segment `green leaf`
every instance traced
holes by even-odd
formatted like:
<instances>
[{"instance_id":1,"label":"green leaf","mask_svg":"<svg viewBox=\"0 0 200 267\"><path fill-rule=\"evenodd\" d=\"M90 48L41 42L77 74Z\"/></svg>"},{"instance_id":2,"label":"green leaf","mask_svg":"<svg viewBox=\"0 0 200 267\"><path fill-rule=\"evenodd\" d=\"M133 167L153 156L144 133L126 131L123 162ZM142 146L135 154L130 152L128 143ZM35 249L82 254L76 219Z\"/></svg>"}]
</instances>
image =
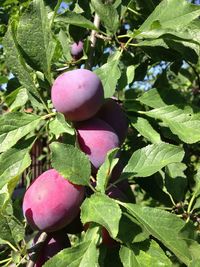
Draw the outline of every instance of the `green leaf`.
<instances>
[{"instance_id":1,"label":"green leaf","mask_svg":"<svg viewBox=\"0 0 200 267\"><path fill-rule=\"evenodd\" d=\"M69 24L85 28L87 29L99 31L92 22L88 20L83 16L74 12L70 11L66 11L65 13L55 18L54 22L61 22L65 24Z\"/></svg>"},{"instance_id":2,"label":"green leaf","mask_svg":"<svg viewBox=\"0 0 200 267\"><path fill-rule=\"evenodd\" d=\"M135 177L145 177L150 176L160 170L167 165L171 163L180 162L181 162L184 156L184 152L182 148L177 146L165 143L158 143L160 144L155 144L149 145L143 148L139 149L133 153L126 167L124 168L123 173L130 173Z\"/></svg>"},{"instance_id":3,"label":"green leaf","mask_svg":"<svg viewBox=\"0 0 200 267\"><path fill-rule=\"evenodd\" d=\"M119 159L116 159L116 155L119 149L117 148L118 149L114 149L110 151L109 151L104 162L99 169L97 175L96 181L97 185L96 186L96 190L102 192L100 193L104 193L106 189L109 179L113 169L117 163Z\"/></svg>"},{"instance_id":4,"label":"green leaf","mask_svg":"<svg viewBox=\"0 0 200 267\"><path fill-rule=\"evenodd\" d=\"M199 259L195 260L193 260L189 265L189 267L199 267Z\"/></svg>"},{"instance_id":5,"label":"green leaf","mask_svg":"<svg viewBox=\"0 0 200 267\"><path fill-rule=\"evenodd\" d=\"M127 244L125 243L131 244L129 243L134 243L138 244L138 243L143 241L149 238L149 234L141 225L138 221L127 213L125 212L123 212L121 217L119 227L119 231L117 237L117 239L122 241L122 243Z\"/></svg>"},{"instance_id":6,"label":"green leaf","mask_svg":"<svg viewBox=\"0 0 200 267\"><path fill-rule=\"evenodd\" d=\"M119 253L122 264L123 262L123 267L140 267L140 266L133 251L129 248L124 246L121 246Z\"/></svg>"},{"instance_id":7,"label":"green leaf","mask_svg":"<svg viewBox=\"0 0 200 267\"><path fill-rule=\"evenodd\" d=\"M51 61L53 54L54 48L55 48L51 34L50 27L50 22L47 14L47 10L44 4L43 0L34 0L25 11L20 19L17 31L17 39L21 47L33 65L35 70L39 70L44 72L49 80L51 80L50 67Z\"/></svg>"},{"instance_id":8,"label":"green leaf","mask_svg":"<svg viewBox=\"0 0 200 267\"><path fill-rule=\"evenodd\" d=\"M91 197L86 199L83 203L81 207L81 220L83 224L87 223L88 222L95 222L105 227L108 231L110 235L114 238L117 236L119 228L119 223L121 216L121 211L119 205L112 199L105 195L99 194L101 193L96 193L91 196Z\"/></svg>"},{"instance_id":9,"label":"green leaf","mask_svg":"<svg viewBox=\"0 0 200 267\"><path fill-rule=\"evenodd\" d=\"M55 117L51 122L50 120L49 126L50 132L54 134L54 135L58 137L59 136L63 133L67 133L71 135L74 135L75 133L73 128L67 123L63 114L59 113L57 113Z\"/></svg>"},{"instance_id":10,"label":"green leaf","mask_svg":"<svg viewBox=\"0 0 200 267\"><path fill-rule=\"evenodd\" d=\"M46 267L53 267L57 266L62 267L87 267L85 266L92 267L97 267L98 265L98 252L94 242L88 241L87 242L83 242L73 247L65 249L58 253L44 264L43 266Z\"/></svg>"},{"instance_id":11,"label":"green leaf","mask_svg":"<svg viewBox=\"0 0 200 267\"><path fill-rule=\"evenodd\" d=\"M137 255L136 258L140 265L138 266L144 267L148 266L150 267L159 266L168 267L172 266L172 263L158 244L153 240L151 240L150 245L146 251L140 250L138 255L138 248L135 244L131 246L135 247L135 254Z\"/></svg>"},{"instance_id":12,"label":"green leaf","mask_svg":"<svg viewBox=\"0 0 200 267\"><path fill-rule=\"evenodd\" d=\"M145 242L135 245L135 244L128 248L124 246L121 247L120 252L120 257L122 262L125 267L131 266L146 267L146 266L151 267L159 266L168 267L172 266L172 265L171 261L167 257L164 252L157 243L153 240L149 241L151 242ZM134 262L137 265L130 265Z\"/></svg>"},{"instance_id":13,"label":"green leaf","mask_svg":"<svg viewBox=\"0 0 200 267\"><path fill-rule=\"evenodd\" d=\"M143 113L150 117L161 120L165 125L169 127L172 132L173 133L179 137L179 139L186 143L191 144L200 141L200 112L194 113L194 112L191 107L187 106L183 109L178 107L174 105L170 105L165 107L157 108L147 112L141 112Z\"/></svg>"},{"instance_id":14,"label":"green leaf","mask_svg":"<svg viewBox=\"0 0 200 267\"><path fill-rule=\"evenodd\" d=\"M165 177L165 185L167 189L167 190L173 198L174 200L175 198L178 202L183 200L184 198L187 185L187 179L185 173L184 175L184 170L186 170L187 166L183 163L173 163L166 166Z\"/></svg>"},{"instance_id":15,"label":"green leaf","mask_svg":"<svg viewBox=\"0 0 200 267\"><path fill-rule=\"evenodd\" d=\"M17 243L23 239L25 235L25 230L23 226L13 215L13 209L12 205L11 196L13 190L16 185L17 180L15 178L14 181L11 181L0 189L0 244L8 244L8 242L13 243L11 244Z\"/></svg>"},{"instance_id":16,"label":"green leaf","mask_svg":"<svg viewBox=\"0 0 200 267\"><path fill-rule=\"evenodd\" d=\"M186 102L184 98L177 90L164 88L158 89L153 88L153 89L150 90L142 94L137 100L146 105L153 108L158 108L165 107L171 104L186 104Z\"/></svg>"},{"instance_id":17,"label":"green leaf","mask_svg":"<svg viewBox=\"0 0 200 267\"><path fill-rule=\"evenodd\" d=\"M25 234L25 230L23 226L15 217L11 215L7 215L4 213L0 213L0 243L3 244L7 244L7 242L9 242L13 244L17 243L23 239Z\"/></svg>"},{"instance_id":18,"label":"green leaf","mask_svg":"<svg viewBox=\"0 0 200 267\"><path fill-rule=\"evenodd\" d=\"M3 84L8 82L8 78L5 76L0 76L0 84Z\"/></svg>"},{"instance_id":19,"label":"green leaf","mask_svg":"<svg viewBox=\"0 0 200 267\"><path fill-rule=\"evenodd\" d=\"M24 88L20 88L16 90L17 92L17 94L14 100L10 106L9 108L11 112L12 111L16 109L25 105L28 100L28 94L26 89Z\"/></svg>"},{"instance_id":20,"label":"green leaf","mask_svg":"<svg viewBox=\"0 0 200 267\"><path fill-rule=\"evenodd\" d=\"M33 114L29 114L17 112L12 112L14 113L6 113L0 117L0 152L3 152L7 150L17 143L21 138L25 136L36 128L41 120L41 117L38 116Z\"/></svg>"},{"instance_id":21,"label":"green leaf","mask_svg":"<svg viewBox=\"0 0 200 267\"><path fill-rule=\"evenodd\" d=\"M137 204L121 203L122 206L126 208L129 213L138 220L138 222L142 224L151 235L160 241L180 259L184 264L188 265L191 259L190 251L185 240L178 235L186 223L175 215L160 209L147 207L143 207Z\"/></svg>"},{"instance_id":22,"label":"green leaf","mask_svg":"<svg viewBox=\"0 0 200 267\"><path fill-rule=\"evenodd\" d=\"M96 12L99 16L105 27L108 31L112 33L116 33L117 30L119 25L119 17L116 9L112 4L108 3L104 3L100 0L91 0L91 3Z\"/></svg>"},{"instance_id":23,"label":"green leaf","mask_svg":"<svg viewBox=\"0 0 200 267\"><path fill-rule=\"evenodd\" d=\"M127 82L127 84L129 84L133 82L135 73L135 66L133 65L129 66L128 66L126 70Z\"/></svg>"},{"instance_id":24,"label":"green leaf","mask_svg":"<svg viewBox=\"0 0 200 267\"><path fill-rule=\"evenodd\" d=\"M6 61L7 65L10 69L18 78L20 82L23 86L25 88L28 90L29 94L34 96L35 100L37 99L37 103L38 107L42 109L43 107L40 100L41 99L33 80L32 74L30 70L27 66L22 55L17 42L15 34L15 29L13 24L11 24L8 28L8 29L3 41L3 46L5 51L6 57Z\"/></svg>"},{"instance_id":25,"label":"green leaf","mask_svg":"<svg viewBox=\"0 0 200 267\"><path fill-rule=\"evenodd\" d=\"M160 134L156 131L154 129L151 125L148 120L141 117L134 117L132 118L131 119L131 125L143 136L149 141L152 143L160 143L161 141L161 139Z\"/></svg>"},{"instance_id":26,"label":"green leaf","mask_svg":"<svg viewBox=\"0 0 200 267\"><path fill-rule=\"evenodd\" d=\"M84 185L88 185L90 181L91 167L90 161L89 160L87 156L77 148L71 145L69 145L57 142L54 142L50 144L50 148L52 153L52 165L62 176L66 178L70 181L75 184Z\"/></svg>"},{"instance_id":27,"label":"green leaf","mask_svg":"<svg viewBox=\"0 0 200 267\"><path fill-rule=\"evenodd\" d=\"M26 141L22 140L12 148L8 150L0 155L0 188L1 188L7 183L8 183L14 179L22 173L26 168L30 166L31 162L31 159L29 155L29 152L31 148L33 142L33 138L30 139Z\"/></svg>"},{"instance_id":28,"label":"green leaf","mask_svg":"<svg viewBox=\"0 0 200 267\"><path fill-rule=\"evenodd\" d=\"M151 14L140 27L139 30L141 32L150 30L154 22L159 22L163 29L164 28L176 29L180 31L192 21L197 18L200 14L200 6L191 4L184 0L163 0L154 10Z\"/></svg>"},{"instance_id":29,"label":"green leaf","mask_svg":"<svg viewBox=\"0 0 200 267\"><path fill-rule=\"evenodd\" d=\"M72 58L70 50L70 42L69 38L65 32L64 30L63 32L62 28L59 32L58 37L58 39L62 47L64 57L69 61L72 61Z\"/></svg>"},{"instance_id":30,"label":"green leaf","mask_svg":"<svg viewBox=\"0 0 200 267\"><path fill-rule=\"evenodd\" d=\"M115 60L110 61L94 71L99 77L101 80L103 85L104 91L104 97L107 98L112 97L116 89L116 87L119 77L120 79L121 74L120 70L118 66L119 64L119 60L113 59Z\"/></svg>"},{"instance_id":31,"label":"green leaf","mask_svg":"<svg viewBox=\"0 0 200 267\"><path fill-rule=\"evenodd\" d=\"M193 202L195 199L195 203L193 207L193 210L198 209L199 209L200 205L200 197L199 199L200 193L200 170L199 168L194 178L195 182L195 186L193 187L193 191L192 198L190 202L190 205L194 203Z\"/></svg>"}]
</instances>

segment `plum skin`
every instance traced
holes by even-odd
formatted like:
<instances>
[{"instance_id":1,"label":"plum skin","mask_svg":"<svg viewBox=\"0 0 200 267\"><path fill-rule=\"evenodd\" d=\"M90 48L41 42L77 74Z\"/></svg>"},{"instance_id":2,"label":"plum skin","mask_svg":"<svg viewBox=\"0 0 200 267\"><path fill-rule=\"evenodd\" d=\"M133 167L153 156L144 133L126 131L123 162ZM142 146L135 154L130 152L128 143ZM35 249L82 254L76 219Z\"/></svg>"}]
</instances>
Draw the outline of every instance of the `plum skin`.
<instances>
[{"instance_id":1,"label":"plum skin","mask_svg":"<svg viewBox=\"0 0 200 267\"><path fill-rule=\"evenodd\" d=\"M68 120L73 121L79 121L86 120L94 116L98 111L103 103L104 99L104 94L103 87L101 81L97 75L91 71L84 69L77 69L70 71L66 72L58 76L54 82L52 87L51 94L52 103L57 111L63 113Z\"/></svg>"},{"instance_id":2,"label":"plum skin","mask_svg":"<svg viewBox=\"0 0 200 267\"><path fill-rule=\"evenodd\" d=\"M96 115L99 118L105 121L106 122L114 129L118 136L121 144L123 143L126 137L128 129L128 121L126 116L122 109L122 108L119 103L118 103L112 98L108 98L102 106L101 108Z\"/></svg>"},{"instance_id":3,"label":"plum skin","mask_svg":"<svg viewBox=\"0 0 200 267\"><path fill-rule=\"evenodd\" d=\"M70 50L72 57L76 60L80 59L82 57L83 53L83 43L82 41L78 41L78 42L73 43L71 46Z\"/></svg>"},{"instance_id":4,"label":"plum skin","mask_svg":"<svg viewBox=\"0 0 200 267\"><path fill-rule=\"evenodd\" d=\"M85 190L83 186L74 185L64 178L54 169L50 169L38 177L30 186L27 190L24 196L23 203L23 213L31 227L42 231L51 232L56 231L64 227L70 223L78 214L80 210L80 206L83 200Z\"/></svg>"},{"instance_id":5,"label":"plum skin","mask_svg":"<svg viewBox=\"0 0 200 267\"><path fill-rule=\"evenodd\" d=\"M119 147L119 140L117 135L113 129L105 122L104 121L97 118L94 118L89 120L76 124L77 134L77 139L80 149L87 154L89 158L92 165L92 170L94 174L97 170L103 163L109 150Z\"/></svg>"},{"instance_id":6,"label":"plum skin","mask_svg":"<svg viewBox=\"0 0 200 267\"><path fill-rule=\"evenodd\" d=\"M40 249L39 247L39 253L37 259L36 259L34 267L39 267L43 266L45 262L62 250L65 248L71 247L70 246L70 242L68 237L66 233L62 230L54 232L51 233L48 233L46 240L45 239L44 243ZM35 245L38 240L40 233L36 235L33 242L33 245Z\"/></svg>"}]
</instances>

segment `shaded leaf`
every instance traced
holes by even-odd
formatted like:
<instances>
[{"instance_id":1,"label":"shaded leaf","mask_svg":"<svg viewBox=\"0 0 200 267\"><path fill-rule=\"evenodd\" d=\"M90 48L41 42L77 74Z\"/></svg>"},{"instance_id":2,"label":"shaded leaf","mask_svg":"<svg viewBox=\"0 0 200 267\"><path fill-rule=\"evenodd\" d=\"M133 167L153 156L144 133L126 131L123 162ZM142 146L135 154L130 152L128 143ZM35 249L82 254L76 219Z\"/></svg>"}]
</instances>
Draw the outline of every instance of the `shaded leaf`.
<instances>
[{"instance_id":1,"label":"shaded leaf","mask_svg":"<svg viewBox=\"0 0 200 267\"><path fill-rule=\"evenodd\" d=\"M155 130L154 129L151 125L148 120L141 117L134 117L132 118L131 119L131 125L143 136L152 143L160 143L161 141L160 134Z\"/></svg>"},{"instance_id":2,"label":"shaded leaf","mask_svg":"<svg viewBox=\"0 0 200 267\"><path fill-rule=\"evenodd\" d=\"M96 12L99 16L105 27L109 32L114 33L117 31L119 23L119 17L116 9L112 4L108 3L104 3L100 0L92 0L91 3Z\"/></svg>"},{"instance_id":3,"label":"shaded leaf","mask_svg":"<svg viewBox=\"0 0 200 267\"><path fill-rule=\"evenodd\" d=\"M80 14L78 14L74 12L70 11L66 11L64 14L59 16L55 18L55 22L62 22L66 24L69 24L85 28L98 31L98 30L91 21L87 20L85 17Z\"/></svg>"},{"instance_id":4,"label":"shaded leaf","mask_svg":"<svg viewBox=\"0 0 200 267\"><path fill-rule=\"evenodd\" d=\"M118 162L118 158L117 160L116 155L119 149L117 148L118 149L114 149L109 152L108 153L104 162L100 167L97 173L96 181L97 185L96 186L96 190L101 192L104 193L106 189L109 179L113 169L117 163Z\"/></svg>"},{"instance_id":5,"label":"shaded leaf","mask_svg":"<svg viewBox=\"0 0 200 267\"><path fill-rule=\"evenodd\" d=\"M170 105L165 107L157 108L147 112L141 112L153 118L158 119L164 122L165 125L169 127L172 132L173 133L179 137L179 139L186 143L191 144L200 141L200 112L194 113L194 112L191 107L187 106L183 109L178 107L174 105Z\"/></svg>"},{"instance_id":6,"label":"shaded leaf","mask_svg":"<svg viewBox=\"0 0 200 267\"><path fill-rule=\"evenodd\" d=\"M35 69L39 70L44 72L49 80L51 80L50 75L51 77L50 70L50 65L53 53L55 47L51 35L50 26L50 22L48 18L47 10L44 4L43 0L33 0L29 6L22 15L19 21L17 32L17 39L21 47L25 53L28 60L32 62Z\"/></svg>"},{"instance_id":7,"label":"shaded leaf","mask_svg":"<svg viewBox=\"0 0 200 267\"><path fill-rule=\"evenodd\" d=\"M28 68L26 64L19 48L18 42L17 42L15 34L15 29L13 24L11 24L8 29L3 41L3 44L6 56L6 61L7 65L10 69L18 78L23 87L27 89L30 95L35 98L35 101L37 101L37 106L42 109L43 107L40 100L40 96L36 87L34 83L31 71Z\"/></svg>"}]
</instances>

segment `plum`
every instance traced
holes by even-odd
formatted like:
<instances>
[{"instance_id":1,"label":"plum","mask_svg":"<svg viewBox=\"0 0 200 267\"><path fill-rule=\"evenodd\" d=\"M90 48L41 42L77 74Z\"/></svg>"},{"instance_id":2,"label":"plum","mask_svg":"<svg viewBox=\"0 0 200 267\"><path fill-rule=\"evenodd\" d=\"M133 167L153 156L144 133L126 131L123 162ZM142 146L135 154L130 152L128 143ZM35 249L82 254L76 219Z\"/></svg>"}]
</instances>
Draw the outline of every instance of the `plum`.
<instances>
[{"instance_id":1,"label":"plum","mask_svg":"<svg viewBox=\"0 0 200 267\"><path fill-rule=\"evenodd\" d=\"M86 120L94 116L98 111L103 103L104 99L104 94L103 87L101 81L97 75L91 71L84 69L78 69L69 71L62 74L57 77L53 84L51 92L51 98L54 106L57 111L63 113L68 120L73 121L81 121Z\"/></svg>"},{"instance_id":2,"label":"plum","mask_svg":"<svg viewBox=\"0 0 200 267\"><path fill-rule=\"evenodd\" d=\"M80 210L80 206L84 198L85 190L83 186L75 185L70 182L66 179L61 176L55 169L50 169L39 176L30 186L27 190L24 196L23 203L23 213L31 227L39 230L49 232L56 231L64 227L70 223L78 214Z\"/></svg>"},{"instance_id":3,"label":"plum","mask_svg":"<svg viewBox=\"0 0 200 267\"><path fill-rule=\"evenodd\" d=\"M37 257L34 267L39 267L43 266L44 263L59 252L65 248L70 247L70 242L68 237L67 234L60 230L60 231L49 233L48 234L46 239L40 248L39 246L38 248L38 252L36 249ZM40 235L40 233L36 235L34 239L33 244L34 245L36 244ZM31 258L35 255L34 254L30 256ZM40 245L40 243L37 244Z\"/></svg>"},{"instance_id":4,"label":"plum","mask_svg":"<svg viewBox=\"0 0 200 267\"><path fill-rule=\"evenodd\" d=\"M76 60L80 59L82 57L83 53L83 42L81 41L80 41L73 43L71 46L70 52L71 52L72 57Z\"/></svg>"},{"instance_id":5,"label":"plum","mask_svg":"<svg viewBox=\"0 0 200 267\"><path fill-rule=\"evenodd\" d=\"M105 103L104 103L99 111L96 116L106 122L114 129L118 136L121 144L123 143L126 137L128 129L128 121L126 116L122 109L122 108L119 103L118 103L112 98L108 98L110 99L106 99Z\"/></svg>"},{"instance_id":6,"label":"plum","mask_svg":"<svg viewBox=\"0 0 200 267\"><path fill-rule=\"evenodd\" d=\"M109 233L106 229L107 228L102 227L101 232L102 239L102 243L108 247L111 248L115 247L119 245L119 242L118 242L111 237Z\"/></svg>"},{"instance_id":7,"label":"plum","mask_svg":"<svg viewBox=\"0 0 200 267\"><path fill-rule=\"evenodd\" d=\"M119 147L119 140L117 135L113 129L107 123L100 119L96 118L92 118L92 119L76 124L77 134L77 139L80 149L87 154L90 160L92 165L93 173L95 173L99 167L103 164L104 161L108 151L117 147Z\"/></svg>"}]
</instances>

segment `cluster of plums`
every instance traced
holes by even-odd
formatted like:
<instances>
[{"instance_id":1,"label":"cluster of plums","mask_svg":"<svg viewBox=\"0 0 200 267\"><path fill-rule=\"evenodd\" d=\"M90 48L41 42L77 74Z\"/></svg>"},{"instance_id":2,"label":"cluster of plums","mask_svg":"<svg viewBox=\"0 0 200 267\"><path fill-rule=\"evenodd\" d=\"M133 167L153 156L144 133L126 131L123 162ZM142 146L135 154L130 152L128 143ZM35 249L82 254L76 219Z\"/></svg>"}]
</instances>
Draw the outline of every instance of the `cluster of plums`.
<instances>
[{"instance_id":1,"label":"cluster of plums","mask_svg":"<svg viewBox=\"0 0 200 267\"><path fill-rule=\"evenodd\" d=\"M113 98L104 99L104 90L100 79L94 72L84 69L76 69L63 73L57 77L52 86L51 95L52 102L56 110L64 114L66 119L74 124L77 135L77 146L88 156L91 163L93 176L95 176L100 166L102 165L109 150L121 146L125 139L128 127L126 116L123 112L121 106ZM63 231L66 233L71 231L74 233L73 225L77 224L81 232L83 228L80 221L77 223L80 211L80 206L84 199L85 195L85 187L73 184L63 177L54 169L50 169L45 172L36 179L32 183L25 193L23 201L23 212L26 219L30 226L34 229L47 232L48 236L44 249L35 266L40 267L49 258L65 247L69 246L69 241L66 234L59 234ZM113 198L121 198L125 200L126 196L117 188L113 187L106 193ZM106 229L102 229L102 234L103 242L109 246L115 245L117 243L110 238ZM117 165L110 178L114 180L118 178L122 169L120 165Z\"/></svg>"}]
</instances>

